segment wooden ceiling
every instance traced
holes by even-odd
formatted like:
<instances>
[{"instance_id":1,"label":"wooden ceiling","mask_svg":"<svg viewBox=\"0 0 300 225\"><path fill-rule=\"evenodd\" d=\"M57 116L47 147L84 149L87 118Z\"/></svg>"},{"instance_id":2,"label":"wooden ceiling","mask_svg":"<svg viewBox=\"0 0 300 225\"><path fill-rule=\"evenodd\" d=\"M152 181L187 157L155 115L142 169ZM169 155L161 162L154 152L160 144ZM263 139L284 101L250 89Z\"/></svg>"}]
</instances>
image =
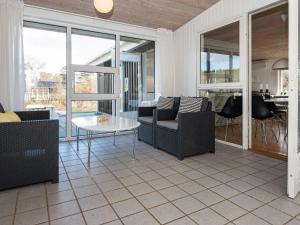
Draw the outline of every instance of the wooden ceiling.
<instances>
[{"instance_id":1,"label":"wooden ceiling","mask_svg":"<svg viewBox=\"0 0 300 225\"><path fill-rule=\"evenodd\" d=\"M99 14L95 9L93 5L93 0L24 0L25 4L58 10L95 17L97 17L120 22L153 28L165 28L175 30L214 4L220 0L114 0L114 8L112 12L106 15Z\"/></svg>"},{"instance_id":2,"label":"wooden ceiling","mask_svg":"<svg viewBox=\"0 0 300 225\"><path fill-rule=\"evenodd\" d=\"M288 58L288 20L285 22L282 21L281 16L283 14L288 14L288 4L282 5L255 15L253 16L252 25L252 57L255 61L259 60L272 59ZM236 44L239 43L239 23L234 23L229 25L228 25L209 32L205 34L205 38L213 39L221 41L228 42Z\"/></svg>"},{"instance_id":3,"label":"wooden ceiling","mask_svg":"<svg viewBox=\"0 0 300 225\"><path fill-rule=\"evenodd\" d=\"M288 4L283 5L264 12L257 14L253 16L252 27L252 49L253 60L273 59L288 58L288 19L284 23L280 15L284 14L288 15Z\"/></svg>"}]
</instances>

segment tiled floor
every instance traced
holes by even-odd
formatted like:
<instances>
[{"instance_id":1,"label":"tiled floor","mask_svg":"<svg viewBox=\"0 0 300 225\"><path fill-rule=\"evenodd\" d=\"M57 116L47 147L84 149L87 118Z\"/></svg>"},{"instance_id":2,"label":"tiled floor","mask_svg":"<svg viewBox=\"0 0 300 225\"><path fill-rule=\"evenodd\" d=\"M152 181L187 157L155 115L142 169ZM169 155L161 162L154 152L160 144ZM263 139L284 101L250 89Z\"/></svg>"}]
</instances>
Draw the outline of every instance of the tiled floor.
<instances>
[{"instance_id":1,"label":"tiled floor","mask_svg":"<svg viewBox=\"0 0 300 225\"><path fill-rule=\"evenodd\" d=\"M287 198L285 194L286 188L286 162L273 159L218 144L215 154L207 154L193 157L180 161L174 157L140 142L137 143L136 160L131 159L132 136L119 136L115 147L112 143L112 138L101 138L93 140L91 169L87 169L87 149L85 140L80 142L80 153L75 152L76 142L60 143L60 184L54 184L46 183L8 191L0 192L0 225L31 225L35 224L68 225L154 225L158 224L181 225L212 225L231 224L244 225L285 224L300 224L300 197L293 200Z\"/></svg>"}]
</instances>

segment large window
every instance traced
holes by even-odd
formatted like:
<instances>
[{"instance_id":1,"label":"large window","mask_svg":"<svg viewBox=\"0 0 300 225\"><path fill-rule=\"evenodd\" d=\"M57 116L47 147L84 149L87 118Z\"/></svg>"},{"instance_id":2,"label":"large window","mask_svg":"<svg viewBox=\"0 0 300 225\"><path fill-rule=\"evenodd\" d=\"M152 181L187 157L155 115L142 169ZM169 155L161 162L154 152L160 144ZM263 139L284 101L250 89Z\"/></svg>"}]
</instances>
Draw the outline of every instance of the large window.
<instances>
[{"instance_id":1,"label":"large window","mask_svg":"<svg viewBox=\"0 0 300 225\"><path fill-rule=\"evenodd\" d=\"M51 118L59 119L60 137L70 137L75 135L71 121L73 117L96 115L104 113L111 114L116 114L127 117L136 118L138 105L143 101L153 100L155 96L155 41L125 37L119 35L67 27L62 27L25 21L24 26L24 43L26 67L26 92L25 101L27 110L50 110Z\"/></svg>"},{"instance_id":2,"label":"large window","mask_svg":"<svg viewBox=\"0 0 300 225\"><path fill-rule=\"evenodd\" d=\"M101 33L97 32L85 31L77 29L72 29L72 64L83 65L92 65L108 67L115 67L115 63L116 53L115 49L116 43L116 36L114 35Z\"/></svg>"},{"instance_id":3,"label":"large window","mask_svg":"<svg viewBox=\"0 0 300 225\"><path fill-rule=\"evenodd\" d=\"M240 81L240 68L239 45L239 22L235 23L231 24L206 33L202 34L200 40L201 50L200 59L201 63L200 76L200 84L225 83L236 83Z\"/></svg>"},{"instance_id":4,"label":"large window","mask_svg":"<svg viewBox=\"0 0 300 225\"><path fill-rule=\"evenodd\" d=\"M25 63L26 83L25 106L26 110L50 110L50 116L54 119L59 119L60 122L59 127L59 133L60 137L66 137L66 28L35 23L25 22L23 31L24 39L24 49Z\"/></svg>"}]
</instances>

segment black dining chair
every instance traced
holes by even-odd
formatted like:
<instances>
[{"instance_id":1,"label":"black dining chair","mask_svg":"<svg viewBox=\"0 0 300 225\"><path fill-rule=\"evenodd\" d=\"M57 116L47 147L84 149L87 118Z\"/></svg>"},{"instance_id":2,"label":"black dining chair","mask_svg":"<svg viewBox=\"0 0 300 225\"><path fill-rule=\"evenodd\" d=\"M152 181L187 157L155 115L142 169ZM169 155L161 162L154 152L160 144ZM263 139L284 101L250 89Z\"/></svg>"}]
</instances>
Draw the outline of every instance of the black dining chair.
<instances>
[{"instance_id":1,"label":"black dining chair","mask_svg":"<svg viewBox=\"0 0 300 225\"><path fill-rule=\"evenodd\" d=\"M267 140L266 123L269 119L273 119L274 118L274 114L268 107L266 103L261 96L257 95L253 95L255 96L252 96L252 118L260 122L263 133L263 137L266 144L267 144ZM278 141L276 136L272 127L271 126L271 130L273 134L277 141ZM257 125L256 123L255 133L255 137L256 139L257 129Z\"/></svg>"},{"instance_id":2,"label":"black dining chair","mask_svg":"<svg viewBox=\"0 0 300 225\"><path fill-rule=\"evenodd\" d=\"M233 96L233 95L228 98L221 111L216 114L226 119L226 126L225 137L225 141L227 141L227 137L228 131L229 122L231 122L232 125L233 123L233 119L234 119L242 115L242 96ZM231 126L232 128L232 134L233 132L233 126Z\"/></svg>"}]
</instances>

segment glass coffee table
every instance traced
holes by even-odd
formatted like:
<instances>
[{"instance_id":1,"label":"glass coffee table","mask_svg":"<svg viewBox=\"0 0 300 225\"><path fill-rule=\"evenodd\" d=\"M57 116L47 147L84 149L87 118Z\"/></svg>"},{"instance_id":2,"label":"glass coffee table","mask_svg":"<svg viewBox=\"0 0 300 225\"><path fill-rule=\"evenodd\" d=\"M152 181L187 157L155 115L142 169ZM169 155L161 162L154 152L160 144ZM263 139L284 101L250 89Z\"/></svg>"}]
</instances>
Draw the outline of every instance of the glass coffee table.
<instances>
[{"instance_id":1,"label":"glass coffee table","mask_svg":"<svg viewBox=\"0 0 300 225\"><path fill-rule=\"evenodd\" d=\"M113 133L114 140L113 142L115 146L115 139L116 133L127 131L133 131L133 145L132 152L134 160L135 158L135 147L136 141L137 129L140 125L140 123L133 119L128 119L123 117L108 115L106 115L107 121L100 122L98 118L102 116L91 116L72 118L72 122L76 127L77 150L79 152L79 130L85 130L87 139L88 147L88 167L90 167L90 161L91 149L92 139L95 134L103 133L101 134L109 133Z\"/></svg>"}]
</instances>

